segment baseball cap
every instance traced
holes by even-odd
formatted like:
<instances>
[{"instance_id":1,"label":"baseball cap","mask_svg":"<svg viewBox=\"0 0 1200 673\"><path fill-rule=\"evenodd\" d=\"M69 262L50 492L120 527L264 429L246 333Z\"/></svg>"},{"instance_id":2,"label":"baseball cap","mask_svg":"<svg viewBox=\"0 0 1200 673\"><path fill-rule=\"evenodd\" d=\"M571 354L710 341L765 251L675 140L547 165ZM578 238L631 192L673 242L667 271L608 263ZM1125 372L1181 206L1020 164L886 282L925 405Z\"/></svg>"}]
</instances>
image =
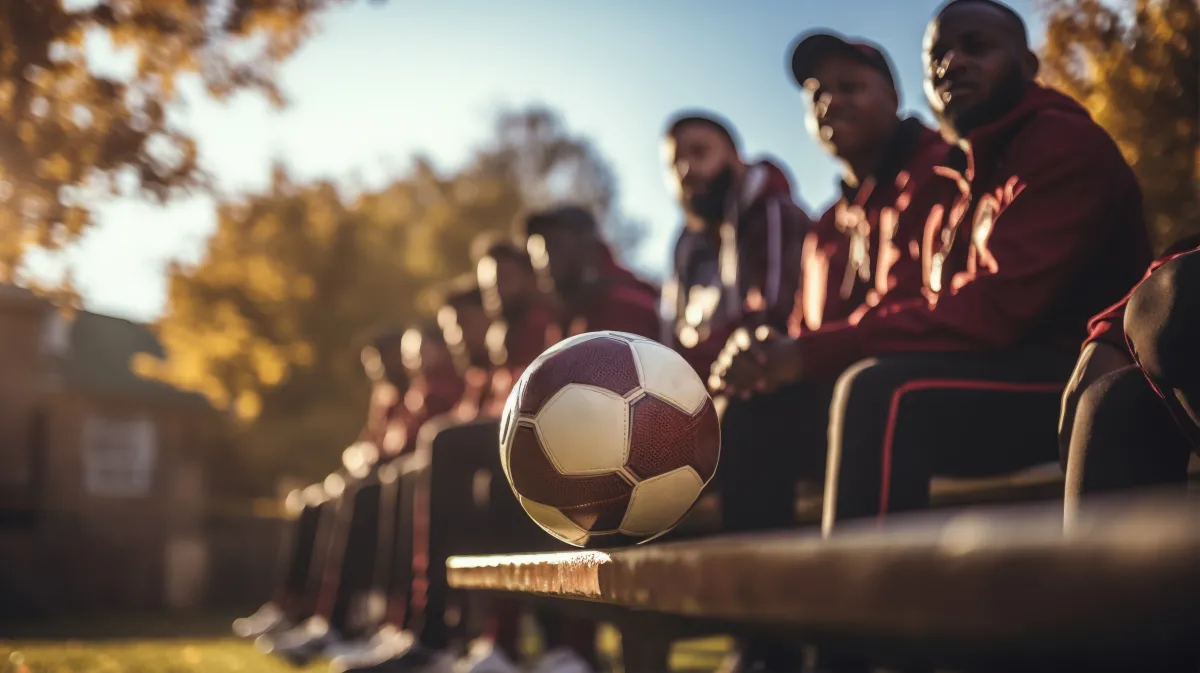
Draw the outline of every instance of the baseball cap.
<instances>
[{"instance_id":1,"label":"baseball cap","mask_svg":"<svg viewBox=\"0 0 1200 673\"><path fill-rule=\"evenodd\" d=\"M831 55L840 55L850 58L875 69L884 75L895 89L896 83L890 61L881 48L871 43L856 39L849 39L829 31L806 33L796 40L791 56L791 73L798 86L803 87L806 81L814 76L815 71L821 60Z\"/></svg>"}]
</instances>

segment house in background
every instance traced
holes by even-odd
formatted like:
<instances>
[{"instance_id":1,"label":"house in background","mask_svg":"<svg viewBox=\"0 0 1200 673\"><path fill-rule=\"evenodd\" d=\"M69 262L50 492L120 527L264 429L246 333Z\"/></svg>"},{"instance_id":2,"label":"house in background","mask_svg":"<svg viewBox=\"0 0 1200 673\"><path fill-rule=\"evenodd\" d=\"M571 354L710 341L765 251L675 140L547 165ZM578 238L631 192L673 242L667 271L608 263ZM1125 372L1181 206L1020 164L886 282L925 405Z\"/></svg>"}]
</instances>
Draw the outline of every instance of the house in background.
<instances>
[{"instance_id":1,"label":"house in background","mask_svg":"<svg viewBox=\"0 0 1200 673\"><path fill-rule=\"evenodd\" d=\"M162 348L148 327L117 318L79 311L70 317L28 291L0 284L0 559L0 611L45 612L135 610L194 606L204 601L211 560L206 507L211 458L225 439L224 420L202 397L138 377L131 369L131 360L138 352L162 356Z\"/></svg>"}]
</instances>

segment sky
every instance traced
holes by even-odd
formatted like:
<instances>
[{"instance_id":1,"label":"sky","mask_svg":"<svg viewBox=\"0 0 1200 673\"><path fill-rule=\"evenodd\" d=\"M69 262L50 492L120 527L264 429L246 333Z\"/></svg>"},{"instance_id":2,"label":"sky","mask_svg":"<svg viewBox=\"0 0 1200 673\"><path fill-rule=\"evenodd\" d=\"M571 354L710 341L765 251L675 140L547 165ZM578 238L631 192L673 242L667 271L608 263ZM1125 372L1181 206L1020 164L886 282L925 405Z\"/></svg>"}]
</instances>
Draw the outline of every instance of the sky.
<instances>
[{"instance_id":1,"label":"sky","mask_svg":"<svg viewBox=\"0 0 1200 673\"><path fill-rule=\"evenodd\" d=\"M283 160L301 177L357 178L371 187L403 172L417 153L430 157L439 168L454 170L486 139L497 108L542 103L559 111L570 131L588 136L616 172L621 210L650 224L651 234L635 262L640 271L662 275L682 218L667 185L660 139L666 119L681 108L709 108L734 122L749 158L768 155L783 162L793 178L797 198L816 214L833 198L838 166L820 151L805 130L803 100L785 68L788 47L797 35L820 27L871 40L889 51L902 89L902 110L930 119L921 89L920 44L925 25L941 0L747 0L612 0L602 3L554 0L458 0L451 2L392 0L379 5L360 0L326 14L321 29L281 70L281 83L291 102L282 112L271 109L259 96L241 95L221 105L195 95L179 118L198 140L203 164L227 193L264 188L272 161ZM89 310L145 321L153 320L165 307L165 269L171 261L196 262L216 224L212 200L197 196L162 207L127 198L100 206L96 225L65 254ZM1029 0L1009 3L1027 19L1035 43L1043 30ZM56 265L35 256L34 267L50 274Z\"/></svg>"}]
</instances>

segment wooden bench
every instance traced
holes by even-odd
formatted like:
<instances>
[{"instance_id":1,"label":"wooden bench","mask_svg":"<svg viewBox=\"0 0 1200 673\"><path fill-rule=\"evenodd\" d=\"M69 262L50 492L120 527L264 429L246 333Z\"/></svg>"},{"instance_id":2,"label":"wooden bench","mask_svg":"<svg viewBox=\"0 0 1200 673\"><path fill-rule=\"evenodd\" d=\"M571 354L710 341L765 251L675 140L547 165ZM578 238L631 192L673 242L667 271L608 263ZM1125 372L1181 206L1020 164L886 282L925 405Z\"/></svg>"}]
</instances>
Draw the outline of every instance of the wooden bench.
<instances>
[{"instance_id":1,"label":"wooden bench","mask_svg":"<svg viewBox=\"0 0 1200 673\"><path fill-rule=\"evenodd\" d=\"M868 656L877 664L984 670L1196 670L1200 638L1200 503L1193 500L1147 496L1106 502L1086 509L1064 535L1061 504L934 512L890 519L882 529L873 522L845 527L827 541L807 532L720 537L607 551L451 557L446 564L450 586L463 590L511 592L557 600L621 627L626 672L666 671L669 642L684 636L723 633L767 633L830 650Z\"/></svg>"}]
</instances>

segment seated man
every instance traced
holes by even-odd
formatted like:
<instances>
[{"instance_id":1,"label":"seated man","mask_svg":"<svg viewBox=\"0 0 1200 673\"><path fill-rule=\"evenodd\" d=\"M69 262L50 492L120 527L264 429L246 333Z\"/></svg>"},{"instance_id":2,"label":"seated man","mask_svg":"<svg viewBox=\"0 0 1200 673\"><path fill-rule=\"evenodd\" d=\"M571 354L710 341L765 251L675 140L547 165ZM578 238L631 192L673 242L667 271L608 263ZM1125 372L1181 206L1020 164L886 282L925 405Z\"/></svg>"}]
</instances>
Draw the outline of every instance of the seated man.
<instances>
[{"instance_id":1,"label":"seated man","mask_svg":"<svg viewBox=\"0 0 1200 673\"><path fill-rule=\"evenodd\" d=\"M239 636L252 637L277 632L312 616L303 606L315 602L315 597L306 597L313 560L317 557L318 533L322 517L328 517L333 508L325 497L313 497L320 487L312 486L299 497L303 508L289 532L289 543L283 557L280 584L271 602L265 605L252 617L239 620L234 627ZM358 439L358 443L370 446L378 454L390 427L397 423L404 429L408 420L406 410L401 401L410 384L409 376L399 359L400 332L392 330L384 330L378 334L362 349L361 358L365 373L373 385L366 421Z\"/></svg>"},{"instance_id":2,"label":"seated man","mask_svg":"<svg viewBox=\"0 0 1200 673\"><path fill-rule=\"evenodd\" d=\"M294 662L303 662L322 652L358 649L377 626L382 615L367 609L374 583L380 546L389 544L378 535L383 490L377 470L388 459L403 451L416 418L402 400L402 391L412 393L411 378L402 357L404 335L399 330L382 330L362 351L361 360L372 387L367 419L356 443L344 451L345 479L337 478L341 485L328 516L331 520L321 577L312 602L313 607L304 624L271 640L270 650Z\"/></svg>"},{"instance_id":3,"label":"seated man","mask_svg":"<svg viewBox=\"0 0 1200 673\"><path fill-rule=\"evenodd\" d=\"M802 262L803 284L791 327L792 333L810 332L843 321L886 300L918 298L922 287L920 247L929 210L940 192L933 170L949 149L938 134L915 119L898 117L899 95L888 59L878 48L864 42L851 42L829 32L815 32L800 39L792 51L793 80L807 92L809 124L816 141L843 165L839 199L824 213L805 239ZM731 530L782 527L793 522L792 506L797 478L820 484L825 466L824 440L833 385L829 380L788 387L777 395L760 396L748 401L730 400L723 419L724 443L737 449L723 454L720 474L724 525ZM802 452L780 442L781 437L792 437L807 447ZM764 462L785 468L763 471Z\"/></svg>"},{"instance_id":4,"label":"seated man","mask_svg":"<svg viewBox=\"0 0 1200 673\"><path fill-rule=\"evenodd\" d=\"M465 384L463 396L451 412L455 419L464 422L473 421L491 402L491 381L494 368L487 343L487 335L492 323L484 307L483 295L473 274L454 282L445 294L444 304L436 316L445 340L453 352L457 369L461 372Z\"/></svg>"},{"instance_id":5,"label":"seated man","mask_svg":"<svg viewBox=\"0 0 1200 673\"><path fill-rule=\"evenodd\" d=\"M563 309L567 336L592 331L614 330L655 338L659 329L656 289L616 263L612 252L601 238L597 222L590 212L578 206L566 206L533 213L522 221L527 248L534 267L548 272ZM549 672L586 671L595 665L595 624L590 620L572 618L551 610L536 613L547 653L536 670ZM492 606L491 635L495 648L476 648L470 670L476 672L518 670L512 662L518 659L517 641L519 621L524 602L519 600L497 600Z\"/></svg>"},{"instance_id":6,"label":"seated man","mask_svg":"<svg viewBox=\"0 0 1200 673\"><path fill-rule=\"evenodd\" d=\"M765 333L736 341L722 372L725 390L737 396L768 392L788 383L838 379L831 410L823 529L829 533L835 521L926 507L931 474L974 476L1002 473L1053 459L1058 401L1090 317L1119 298L1143 272L1148 258L1138 183L1112 140L1075 101L1035 82L1038 62L1028 45L1024 23L1010 8L992 0L953 0L931 21L925 42L926 90L944 135L956 146L951 166L937 169L947 192L931 209L922 252L927 299L885 301L850 318L795 338Z\"/></svg>"},{"instance_id":7,"label":"seated man","mask_svg":"<svg viewBox=\"0 0 1200 673\"><path fill-rule=\"evenodd\" d=\"M411 328L404 333L401 344L402 356L406 367L412 372L412 384L404 398L404 404L411 419L406 428L406 433L399 447L385 448L385 452L393 455L414 450L416 437L422 424L451 410L462 398L465 387L465 381L455 365L455 358L439 326L435 324L425 324L418 328Z\"/></svg>"},{"instance_id":8,"label":"seated man","mask_svg":"<svg viewBox=\"0 0 1200 673\"><path fill-rule=\"evenodd\" d=\"M1069 516L1075 512L1083 496L1120 489L1185 484L1190 453L1200 449L1200 363L1195 359L1193 345L1200 344L1200 236L1177 243L1150 266L1145 278L1124 300L1096 317L1064 397L1059 439L1066 472L1066 505Z\"/></svg>"},{"instance_id":9,"label":"seated man","mask_svg":"<svg viewBox=\"0 0 1200 673\"><path fill-rule=\"evenodd\" d=\"M778 166L767 159L750 165L743 160L731 126L709 114L688 112L676 117L667 129L667 148L686 221L675 246L673 272L662 293L663 328L659 340L675 348L705 377L731 332L739 326L767 324L783 329L794 306L803 239L811 223L806 213L793 202L788 178Z\"/></svg>"},{"instance_id":10,"label":"seated man","mask_svg":"<svg viewBox=\"0 0 1200 673\"><path fill-rule=\"evenodd\" d=\"M650 338L659 337L658 294L656 289L617 263L610 248L601 238L597 222L591 213L579 206L566 206L531 214L524 222L524 234L531 259L536 267L545 268L553 281L554 289L565 309L567 336L592 331L609 330L626 332Z\"/></svg>"},{"instance_id":11,"label":"seated man","mask_svg":"<svg viewBox=\"0 0 1200 673\"><path fill-rule=\"evenodd\" d=\"M492 321L487 338L487 344L494 367L490 397L491 405L484 411L487 415L498 416L510 390L526 367L547 348L563 337L562 307L539 276L523 246L510 238L485 235L475 242L473 251L479 285L483 296L485 309Z\"/></svg>"},{"instance_id":12,"label":"seated man","mask_svg":"<svg viewBox=\"0 0 1200 673\"><path fill-rule=\"evenodd\" d=\"M382 500L382 506L392 508L385 514L392 534L390 542L384 539L378 551L378 567L386 565L384 572L378 573L375 594L386 596L385 615L379 628L366 646L357 651L349 651L333 660L336 671L369 668L409 652L413 636L404 630L408 618L413 566L413 496L399 480L388 484L388 497ZM444 291L444 304L437 314L437 322L463 384L461 398L448 413L448 418L425 420L437 424L449 421L464 423L474 420L489 401L492 367L486 343L486 336L491 322L483 308L483 299L473 274L451 282ZM409 365L419 371L427 359L422 357L420 363L410 360ZM435 401L435 409L445 407L444 403ZM428 664L436 669L436 662L431 658ZM438 340L421 344L427 348ZM436 359L440 350L431 355ZM420 657L429 653L417 653Z\"/></svg>"}]
</instances>

